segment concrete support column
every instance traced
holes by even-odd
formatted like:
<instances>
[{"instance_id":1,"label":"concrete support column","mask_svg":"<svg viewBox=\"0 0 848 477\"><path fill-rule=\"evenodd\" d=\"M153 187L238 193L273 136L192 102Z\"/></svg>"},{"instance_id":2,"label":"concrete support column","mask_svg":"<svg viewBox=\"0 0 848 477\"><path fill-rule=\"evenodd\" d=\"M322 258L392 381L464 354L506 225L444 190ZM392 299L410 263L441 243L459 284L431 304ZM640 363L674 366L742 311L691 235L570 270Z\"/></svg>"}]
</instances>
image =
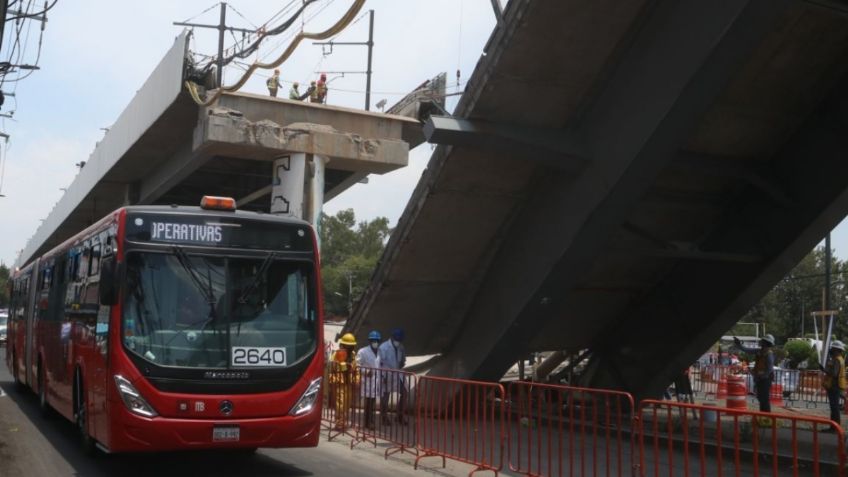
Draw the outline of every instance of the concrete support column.
<instances>
[{"instance_id":1,"label":"concrete support column","mask_svg":"<svg viewBox=\"0 0 848 477\"><path fill-rule=\"evenodd\" d=\"M307 159L307 154L301 153L291 153L276 159L273 164L273 179L271 198L271 213L302 219L304 208L304 187Z\"/></svg>"},{"instance_id":2,"label":"concrete support column","mask_svg":"<svg viewBox=\"0 0 848 477\"><path fill-rule=\"evenodd\" d=\"M271 213L306 220L315 227L320 247L320 218L323 206L324 198L325 169L328 159L322 156L302 153L291 153L276 159L273 164L273 180L271 198Z\"/></svg>"},{"instance_id":3,"label":"concrete support column","mask_svg":"<svg viewBox=\"0 0 848 477\"><path fill-rule=\"evenodd\" d=\"M319 249L320 251L321 238L322 232L320 228L320 219L323 207L326 163L329 159L323 156L309 154L307 158L307 163L309 175L306 180L306 192L304 210L304 219L311 223L315 229L318 242Z\"/></svg>"}]
</instances>

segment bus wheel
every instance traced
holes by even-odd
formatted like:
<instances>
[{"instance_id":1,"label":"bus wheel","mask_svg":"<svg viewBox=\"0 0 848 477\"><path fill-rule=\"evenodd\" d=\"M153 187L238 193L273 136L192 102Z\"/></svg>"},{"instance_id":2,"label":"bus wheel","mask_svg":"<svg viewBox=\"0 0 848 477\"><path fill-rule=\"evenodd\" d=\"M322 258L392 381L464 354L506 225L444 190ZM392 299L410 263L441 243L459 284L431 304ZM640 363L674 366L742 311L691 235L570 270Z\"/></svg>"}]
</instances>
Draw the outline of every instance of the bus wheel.
<instances>
[{"instance_id":1,"label":"bus wheel","mask_svg":"<svg viewBox=\"0 0 848 477\"><path fill-rule=\"evenodd\" d=\"M50 406L47 400L46 382L44 374L43 368L39 362L37 370L38 391L38 395L39 409L42 416L46 417L50 417Z\"/></svg>"},{"instance_id":2,"label":"bus wheel","mask_svg":"<svg viewBox=\"0 0 848 477\"><path fill-rule=\"evenodd\" d=\"M76 422L80 438L80 442L82 450L86 455L92 456L95 454L96 448L94 440L88 432L87 421L87 412L86 399L82 383L81 375L77 372L75 383L75 394L77 397L77 409L75 410Z\"/></svg>"}]
</instances>

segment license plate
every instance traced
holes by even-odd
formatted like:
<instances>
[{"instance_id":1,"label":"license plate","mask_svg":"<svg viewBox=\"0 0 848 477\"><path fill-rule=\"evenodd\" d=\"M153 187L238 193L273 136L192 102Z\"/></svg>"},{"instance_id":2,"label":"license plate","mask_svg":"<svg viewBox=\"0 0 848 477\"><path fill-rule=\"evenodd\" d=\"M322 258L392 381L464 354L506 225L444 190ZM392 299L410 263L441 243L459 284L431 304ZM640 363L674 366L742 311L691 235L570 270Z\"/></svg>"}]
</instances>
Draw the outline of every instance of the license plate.
<instances>
[{"instance_id":1,"label":"license plate","mask_svg":"<svg viewBox=\"0 0 848 477\"><path fill-rule=\"evenodd\" d=\"M235 442L239 441L240 437L240 428L237 426L214 426L213 429L213 442Z\"/></svg>"}]
</instances>

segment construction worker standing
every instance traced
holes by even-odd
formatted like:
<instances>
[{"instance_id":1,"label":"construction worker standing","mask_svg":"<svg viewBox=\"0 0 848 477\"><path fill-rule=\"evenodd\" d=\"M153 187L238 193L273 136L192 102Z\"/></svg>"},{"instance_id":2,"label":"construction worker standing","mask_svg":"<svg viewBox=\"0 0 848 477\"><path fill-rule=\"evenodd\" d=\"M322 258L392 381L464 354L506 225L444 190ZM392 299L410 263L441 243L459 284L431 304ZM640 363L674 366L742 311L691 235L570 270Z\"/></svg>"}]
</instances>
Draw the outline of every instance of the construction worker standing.
<instances>
[{"instance_id":1,"label":"construction worker standing","mask_svg":"<svg viewBox=\"0 0 848 477\"><path fill-rule=\"evenodd\" d=\"M315 100L311 102L315 102L323 104L327 103L326 102L326 98L328 89L327 88L326 73L321 73L320 77L316 85L315 94Z\"/></svg>"},{"instance_id":2,"label":"construction worker standing","mask_svg":"<svg viewBox=\"0 0 848 477\"><path fill-rule=\"evenodd\" d=\"M378 349L381 341L381 335L379 331L374 330L369 333L368 338L369 345L361 348L357 353L357 361L362 381L360 389L360 393L364 401L364 413L365 427L368 429L375 429L375 423L376 399L379 395L380 383L379 367L380 369L380 362Z\"/></svg>"},{"instance_id":3,"label":"construction worker standing","mask_svg":"<svg viewBox=\"0 0 848 477\"><path fill-rule=\"evenodd\" d=\"M391 338L382 343L378 348L380 365L383 370L383 381L381 391L381 420L384 425L392 424L388 417L388 406L391 393L397 392L399 396L397 406L397 422L406 425L405 412L405 406L407 395L407 385L405 375L401 372L406 362L406 352L403 343L405 332L401 329L394 329Z\"/></svg>"},{"instance_id":4,"label":"construction worker standing","mask_svg":"<svg viewBox=\"0 0 848 477\"><path fill-rule=\"evenodd\" d=\"M269 91L270 96L273 97L277 96L278 89L282 86L279 79L280 71L279 69L275 69L273 75L266 80L266 85Z\"/></svg>"},{"instance_id":5,"label":"construction worker standing","mask_svg":"<svg viewBox=\"0 0 848 477\"><path fill-rule=\"evenodd\" d=\"M836 423L841 425L841 418L839 406L840 397L848 385L846 381L845 366L845 361L843 355L845 351L845 344L838 340L834 340L831 344L826 365L820 367L824 373L822 381L822 387L826 390L830 407L830 419ZM835 431L835 427L831 427L828 431Z\"/></svg>"},{"instance_id":6,"label":"construction worker standing","mask_svg":"<svg viewBox=\"0 0 848 477\"><path fill-rule=\"evenodd\" d=\"M759 341L760 348L750 348L743 346L742 342L736 337L734 337L734 343L738 349L743 352L756 355L755 362L752 372L756 394L761 412L771 412L770 403L770 392L772 383L774 376L774 355L772 349L775 344L775 340L772 334L765 334Z\"/></svg>"},{"instance_id":7,"label":"construction worker standing","mask_svg":"<svg viewBox=\"0 0 848 477\"><path fill-rule=\"evenodd\" d=\"M339 341L339 348L333 355L330 373L330 384L335 386L335 424L334 429L338 431L344 431L346 427L348 412L352 403L353 388L357 380L356 364L354 360L355 354L356 341L353 333L345 333Z\"/></svg>"}]
</instances>

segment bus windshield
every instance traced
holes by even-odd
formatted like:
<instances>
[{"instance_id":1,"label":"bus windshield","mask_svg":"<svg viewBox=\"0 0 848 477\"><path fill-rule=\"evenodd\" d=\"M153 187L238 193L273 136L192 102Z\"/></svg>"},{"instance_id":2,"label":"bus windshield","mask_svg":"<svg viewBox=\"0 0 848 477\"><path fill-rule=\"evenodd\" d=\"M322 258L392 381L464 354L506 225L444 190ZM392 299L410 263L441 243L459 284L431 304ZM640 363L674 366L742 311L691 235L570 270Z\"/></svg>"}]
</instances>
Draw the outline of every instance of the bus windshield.
<instances>
[{"instance_id":1,"label":"bus windshield","mask_svg":"<svg viewBox=\"0 0 848 477\"><path fill-rule=\"evenodd\" d=\"M131 252L127 254L126 285L122 323L123 344L128 351L157 366L206 368L287 367L308 355L315 349L317 337L315 301L309 262L279 260L273 252L265 257L243 258L188 254L176 246L173 253Z\"/></svg>"}]
</instances>

